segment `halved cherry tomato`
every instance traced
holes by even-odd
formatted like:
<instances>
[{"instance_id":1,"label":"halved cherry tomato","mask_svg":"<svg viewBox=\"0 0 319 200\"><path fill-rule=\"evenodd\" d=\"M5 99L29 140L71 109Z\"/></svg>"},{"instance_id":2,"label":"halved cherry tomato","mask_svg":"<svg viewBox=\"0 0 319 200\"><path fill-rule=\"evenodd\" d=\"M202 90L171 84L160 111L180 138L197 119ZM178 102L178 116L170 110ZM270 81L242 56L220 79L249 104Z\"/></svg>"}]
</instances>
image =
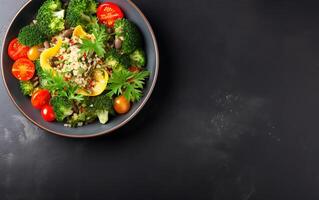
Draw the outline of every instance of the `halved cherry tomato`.
<instances>
[{"instance_id":1,"label":"halved cherry tomato","mask_svg":"<svg viewBox=\"0 0 319 200\"><path fill-rule=\"evenodd\" d=\"M17 38L14 38L9 44L8 50L8 54L11 59L15 61L19 59L20 58L27 58L27 53L29 49L29 47L25 46L20 43L19 42Z\"/></svg>"},{"instance_id":2,"label":"halved cherry tomato","mask_svg":"<svg viewBox=\"0 0 319 200\"><path fill-rule=\"evenodd\" d=\"M12 67L12 73L16 79L17 78L18 80L25 81L29 80L34 76L35 70L35 66L33 62L25 58L21 58L16 61L15 62Z\"/></svg>"},{"instance_id":3,"label":"halved cherry tomato","mask_svg":"<svg viewBox=\"0 0 319 200\"><path fill-rule=\"evenodd\" d=\"M124 114L128 112L130 110L131 104L123 95L116 97L114 101L114 105L113 106L115 111L119 114Z\"/></svg>"},{"instance_id":4,"label":"halved cherry tomato","mask_svg":"<svg viewBox=\"0 0 319 200\"><path fill-rule=\"evenodd\" d=\"M45 121L50 122L54 121L56 119L53 107L50 105L45 105L41 110L41 115Z\"/></svg>"},{"instance_id":5,"label":"halved cherry tomato","mask_svg":"<svg viewBox=\"0 0 319 200\"><path fill-rule=\"evenodd\" d=\"M51 97L50 92L48 90L44 89L41 89L37 90L37 91L33 93L31 100L31 102L34 108L38 109L42 109L44 106L49 104Z\"/></svg>"},{"instance_id":6,"label":"halved cherry tomato","mask_svg":"<svg viewBox=\"0 0 319 200\"><path fill-rule=\"evenodd\" d=\"M34 46L30 48L27 53L28 58L32 61L34 61L38 59L39 59L40 55L39 48L38 46Z\"/></svg>"},{"instance_id":7,"label":"halved cherry tomato","mask_svg":"<svg viewBox=\"0 0 319 200\"><path fill-rule=\"evenodd\" d=\"M104 2L106 3L101 3L97 9L97 16L100 22L110 27L113 27L116 20L119 19L121 19L125 16L119 6L113 3L109 2Z\"/></svg>"}]
</instances>

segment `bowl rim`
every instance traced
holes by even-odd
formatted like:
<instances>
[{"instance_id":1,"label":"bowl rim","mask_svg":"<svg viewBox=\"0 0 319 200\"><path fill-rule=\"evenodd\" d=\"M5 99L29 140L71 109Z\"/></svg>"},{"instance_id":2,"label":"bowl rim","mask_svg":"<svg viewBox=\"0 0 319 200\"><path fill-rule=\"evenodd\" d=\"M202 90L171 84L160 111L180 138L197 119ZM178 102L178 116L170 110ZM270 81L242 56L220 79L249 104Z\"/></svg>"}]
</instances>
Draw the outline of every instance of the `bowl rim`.
<instances>
[{"instance_id":1,"label":"bowl rim","mask_svg":"<svg viewBox=\"0 0 319 200\"><path fill-rule=\"evenodd\" d=\"M28 4L32 2L32 0L29 0L22 6L12 18L6 29L5 33L3 37L3 42L1 46L2 51L1 54L1 69L3 82L7 92L11 100L21 113L29 120L34 124L47 132L49 132L59 136L70 138L90 138L108 134L120 128L126 124L134 118L138 114L148 101L155 87L157 81L159 69L159 52L156 37L152 28L148 20L139 8L130 0L126 1L133 6L143 19L152 37L152 41L154 45L155 49L155 71L154 78L152 82L149 90L145 97L135 111L130 115L122 122L116 125L110 129L105 131L101 131L94 134L86 135L75 135L65 134L45 127L41 125L34 120L24 112L21 106L17 104L10 92L4 76L3 60L3 56L6 51L4 51L5 47L5 41L8 35L8 33L14 21L17 17Z\"/></svg>"}]
</instances>

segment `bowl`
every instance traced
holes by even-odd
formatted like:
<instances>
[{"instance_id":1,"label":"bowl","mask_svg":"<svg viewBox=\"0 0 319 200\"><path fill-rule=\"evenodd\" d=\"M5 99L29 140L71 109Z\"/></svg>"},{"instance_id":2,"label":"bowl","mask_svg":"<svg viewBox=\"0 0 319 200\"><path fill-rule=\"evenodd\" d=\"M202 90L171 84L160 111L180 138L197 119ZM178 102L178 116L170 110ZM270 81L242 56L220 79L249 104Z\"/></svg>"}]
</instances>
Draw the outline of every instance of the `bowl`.
<instances>
[{"instance_id":1,"label":"bowl","mask_svg":"<svg viewBox=\"0 0 319 200\"><path fill-rule=\"evenodd\" d=\"M11 73L11 67L13 62L9 57L7 53L7 49L10 41L17 36L20 29L24 26L30 23L35 16L36 12L43 1L41 0L30 0L19 10L9 25L3 40L1 58L2 74L5 87L12 101L22 114L37 126L47 131L61 136L77 138L82 138L93 137L109 133L123 126L139 113L148 100L154 88L157 78L159 66L159 60L158 49L156 39L152 29L147 19L138 7L131 0L106 0L109 2L114 2L120 6L128 19L132 21L139 27L144 39L144 47L147 57L147 68L151 74L144 88L144 96L139 102L135 103L127 114L114 117L105 125L98 123L98 122L86 125L82 127L74 128L65 127L63 123L52 123L44 121L41 116L39 111L33 108L29 97L24 96L19 89L19 81L14 78ZM104 2L103 0L98 2Z\"/></svg>"}]
</instances>

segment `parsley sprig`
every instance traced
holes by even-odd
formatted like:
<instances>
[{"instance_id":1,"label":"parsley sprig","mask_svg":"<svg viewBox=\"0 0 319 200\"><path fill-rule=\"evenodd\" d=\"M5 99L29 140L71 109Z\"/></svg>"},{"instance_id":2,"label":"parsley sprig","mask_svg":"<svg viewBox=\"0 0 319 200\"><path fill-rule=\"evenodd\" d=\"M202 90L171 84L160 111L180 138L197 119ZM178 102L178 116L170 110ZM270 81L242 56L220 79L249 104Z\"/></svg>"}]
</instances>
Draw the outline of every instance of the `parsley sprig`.
<instances>
[{"instance_id":1,"label":"parsley sprig","mask_svg":"<svg viewBox=\"0 0 319 200\"><path fill-rule=\"evenodd\" d=\"M109 41L110 36L107 32L105 27L97 24L92 28L92 34L94 35L95 39L91 40L89 39L82 39L82 43L81 48L80 46L81 51L86 53L91 54L95 52L99 57L104 57L106 52L105 47L105 43L108 39Z\"/></svg>"},{"instance_id":2,"label":"parsley sprig","mask_svg":"<svg viewBox=\"0 0 319 200\"><path fill-rule=\"evenodd\" d=\"M78 86L68 82L64 80L64 77L60 74L52 70L43 70L41 67L40 69L37 65L37 73L40 79L41 87L48 90L52 93L56 94L58 96L65 97L69 99L70 100L81 101L84 99L83 96L76 93Z\"/></svg>"},{"instance_id":3,"label":"parsley sprig","mask_svg":"<svg viewBox=\"0 0 319 200\"><path fill-rule=\"evenodd\" d=\"M133 102L138 101L141 99L143 86L145 84L145 80L149 77L150 73L147 71L143 71L136 73L123 69L124 70L115 71L113 72L111 77L109 81L109 86L107 87L111 90L108 93L109 96L119 95L123 94L128 101L132 101Z\"/></svg>"}]
</instances>

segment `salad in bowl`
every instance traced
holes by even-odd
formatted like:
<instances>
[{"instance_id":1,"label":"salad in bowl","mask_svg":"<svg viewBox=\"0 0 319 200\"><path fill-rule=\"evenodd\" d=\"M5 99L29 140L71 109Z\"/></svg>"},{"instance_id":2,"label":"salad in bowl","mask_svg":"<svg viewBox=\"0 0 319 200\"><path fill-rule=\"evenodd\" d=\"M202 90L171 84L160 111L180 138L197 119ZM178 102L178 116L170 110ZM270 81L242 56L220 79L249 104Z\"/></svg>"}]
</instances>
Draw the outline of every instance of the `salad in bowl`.
<instances>
[{"instance_id":1,"label":"salad in bowl","mask_svg":"<svg viewBox=\"0 0 319 200\"><path fill-rule=\"evenodd\" d=\"M130 111L133 104L139 102L143 96L143 89L151 73L145 68L147 61L146 54L143 48L143 37L138 27L131 21L125 18L125 14L117 4L110 2L98 3L94 0L71 0L66 3L56 0L45 0L39 9L32 23L25 26L20 30L18 35L8 44L8 56L14 61L11 69L12 75L19 82L21 93L30 97L30 101L33 107L38 110L43 119L48 122L61 122L67 127L80 127L98 121L102 124L106 124L110 118L125 114Z\"/></svg>"}]
</instances>

